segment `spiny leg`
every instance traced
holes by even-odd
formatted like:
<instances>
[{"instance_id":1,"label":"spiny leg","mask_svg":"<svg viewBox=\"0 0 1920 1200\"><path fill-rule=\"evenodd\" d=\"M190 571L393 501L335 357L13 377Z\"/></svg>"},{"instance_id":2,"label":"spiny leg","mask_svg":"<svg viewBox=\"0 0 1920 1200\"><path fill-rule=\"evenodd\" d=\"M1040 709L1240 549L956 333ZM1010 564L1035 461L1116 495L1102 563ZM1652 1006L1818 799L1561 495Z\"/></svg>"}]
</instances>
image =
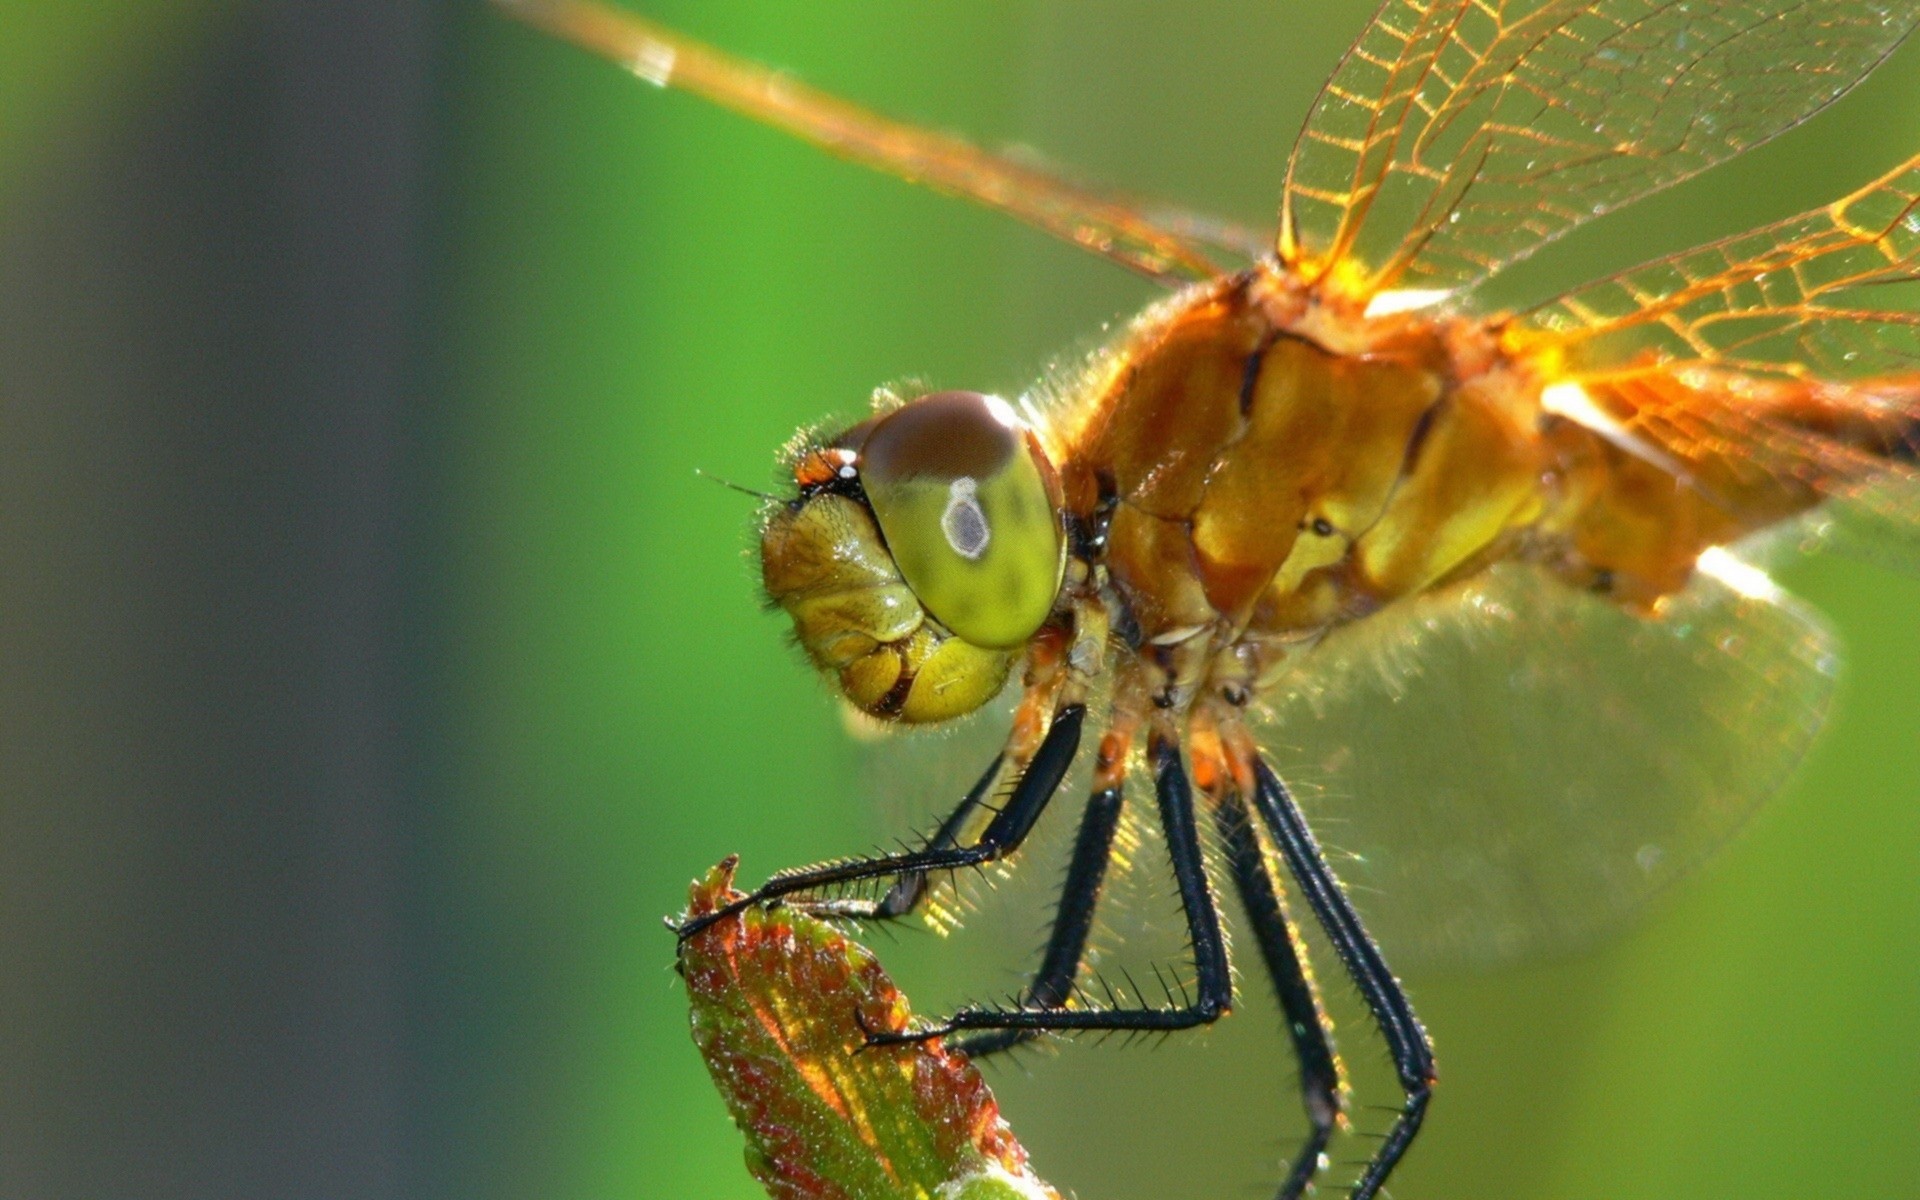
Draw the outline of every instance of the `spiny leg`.
<instances>
[{"instance_id":1,"label":"spiny leg","mask_svg":"<svg viewBox=\"0 0 1920 1200\"><path fill-rule=\"evenodd\" d=\"M1311 1130L1277 1196L1277 1200L1297 1200L1311 1186L1323 1162L1325 1151L1345 1112L1346 1084L1331 1038L1332 1029L1310 972L1306 947L1273 878L1243 795L1235 788L1221 794L1214 810L1225 858L1286 1019L1301 1072L1301 1089Z\"/></svg>"},{"instance_id":2,"label":"spiny leg","mask_svg":"<svg viewBox=\"0 0 1920 1200\"><path fill-rule=\"evenodd\" d=\"M1075 988L1122 811L1123 790L1119 786L1097 790L1087 800L1042 963L1022 1002L1022 1008L1059 1009L1067 1003ZM985 1031L957 1042L954 1048L975 1059L1003 1051L1039 1036L1036 1030L1005 1028Z\"/></svg>"},{"instance_id":3,"label":"spiny leg","mask_svg":"<svg viewBox=\"0 0 1920 1200\"><path fill-rule=\"evenodd\" d=\"M804 908L813 915L860 920L889 920L908 915L919 908L932 894L932 878L924 870L900 875L879 899L853 898L820 899L805 902ZM1002 754L995 757L983 774L924 845L925 850L952 849L958 845L961 831L979 810L999 778L1006 756Z\"/></svg>"},{"instance_id":4,"label":"spiny leg","mask_svg":"<svg viewBox=\"0 0 1920 1200\"><path fill-rule=\"evenodd\" d=\"M1254 803L1302 892L1369 1008L1385 1040L1405 1098L1401 1110L1351 1192L1352 1200L1372 1200L1408 1149L1422 1124L1435 1080L1435 1064L1431 1040L1415 1015L1399 981L1395 978L1331 869L1287 788L1262 757L1253 756L1256 779Z\"/></svg>"},{"instance_id":5,"label":"spiny leg","mask_svg":"<svg viewBox=\"0 0 1920 1200\"><path fill-rule=\"evenodd\" d=\"M1058 1008L1066 1006L1074 994L1122 813L1125 781L1137 726L1136 719L1123 710L1116 710L1099 746L1090 795L1076 838L1042 963L1020 1007ZM1039 1035L1035 1030L1004 1029L983 1031L960 1040L955 1047L975 1059L1014 1047Z\"/></svg>"},{"instance_id":6,"label":"spiny leg","mask_svg":"<svg viewBox=\"0 0 1920 1200\"><path fill-rule=\"evenodd\" d=\"M1194 993L1185 1003L1163 1008L962 1008L938 1025L904 1033L870 1035L870 1042L881 1045L913 1042L966 1030L1063 1031L1171 1031L1211 1023L1230 1010L1232 998L1230 968L1216 901L1209 886L1194 816L1192 791L1175 742L1157 734L1150 747L1158 803L1168 851L1187 923L1196 979Z\"/></svg>"},{"instance_id":7,"label":"spiny leg","mask_svg":"<svg viewBox=\"0 0 1920 1200\"><path fill-rule=\"evenodd\" d=\"M973 845L961 847L931 847L917 851L835 861L778 873L749 895L680 926L677 933L682 942L718 921L738 914L747 908L791 894L886 875L902 875L959 869L986 864L1018 849L1057 790L1076 753L1085 712L1083 704L1062 705L1052 717L1045 736L1012 791L1007 802Z\"/></svg>"}]
</instances>

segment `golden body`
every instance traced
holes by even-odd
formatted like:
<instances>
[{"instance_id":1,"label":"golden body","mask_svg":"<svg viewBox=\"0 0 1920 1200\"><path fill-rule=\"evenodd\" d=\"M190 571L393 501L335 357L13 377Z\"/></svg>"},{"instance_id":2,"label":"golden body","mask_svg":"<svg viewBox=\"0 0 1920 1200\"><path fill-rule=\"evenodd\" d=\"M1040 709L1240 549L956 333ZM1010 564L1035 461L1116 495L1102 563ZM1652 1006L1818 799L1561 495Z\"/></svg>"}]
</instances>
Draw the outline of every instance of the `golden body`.
<instances>
[{"instance_id":1,"label":"golden body","mask_svg":"<svg viewBox=\"0 0 1920 1200\"><path fill-rule=\"evenodd\" d=\"M891 399L859 426L789 447L792 497L770 498L761 527L763 582L809 656L860 711L901 724L940 722L984 705L1019 667L1021 696L1003 753L924 848L780 872L746 899L681 925L683 939L751 904L788 898L848 917L898 917L926 899L933 878L1013 854L1066 774L1089 718L1100 732L1092 789L1042 969L1012 1008L964 1008L939 1025L869 1043L970 1032L986 1053L1049 1030L1166 1030L1211 1022L1232 1006L1232 980L1188 781L1204 800L1293 1036L1311 1131L1278 1195L1296 1200L1310 1188L1346 1110L1346 1078L1274 864L1281 859L1370 1010L1392 1059L1404 1102L1350 1192L1372 1200L1421 1127L1435 1075L1430 1041L1246 718L1255 698L1313 695L1308 665L1328 633L1395 607L1420 613L1457 674L1501 666L1491 700L1537 707L1461 754L1498 762L1460 787L1371 797L1413 828L1406 799L1440 814L1464 899L1622 907L1642 897L1785 776L1826 713L1833 653L1820 627L1725 547L1830 501L1900 530L1920 524L1920 321L1886 289L1920 283L1920 156L1830 205L1607 277L1517 315L1481 308L1480 285L1591 218L1686 179L1804 120L1854 85L1920 23L1920 10L1897 0L1387 0L1320 92L1289 160L1279 228L1270 240L1209 218L1136 207L952 137L899 124L591 0L499 0L525 17L658 83L696 92L857 161L992 206L1174 288L1025 424L1003 400L966 392ZM1077 982L1129 769L1147 765L1193 951L1193 994L1098 1004ZM1632 653L1639 716L1593 677L1503 656L1522 626L1544 656L1605 643ZM1527 588L1469 645L1435 608L1506 561L1526 564ZM1612 730L1617 740L1579 765L1594 778L1560 792L1524 755L1532 744ZM1522 851L1548 832L1579 842L1549 882ZM880 900L821 899L821 890L892 875ZM1353 739L1380 753L1368 711L1348 709Z\"/></svg>"},{"instance_id":2,"label":"golden body","mask_svg":"<svg viewBox=\"0 0 1920 1200\"><path fill-rule=\"evenodd\" d=\"M1509 347L1499 324L1329 311L1282 271L1267 266L1179 295L1150 312L1088 372L1051 421L1050 449L1062 472L1066 508L1080 526L1103 532L1100 561L1116 610L1108 615L1130 647L1124 682L1162 712L1186 713L1196 698L1236 708L1273 685L1323 633L1402 598L1464 579L1508 557L1543 564L1563 581L1643 611L1686 586L1699 554L1818 504L1816 488L1756 467L1733 444L1694 443L1686 454L1608 427L1593 414L1645 418L1662 402L1685 405L1704 382L1722 408L1737 399L1755 420L1847 438L1864 465L1895 451L1911 417L1916 382L1896 376L1850 388L1717 376L1690 384L1656 366L1577 392L1597 429L1551 410L1544 398L1552 379L1525 350ZM1120 704L1145 711L1124 689Z\"/></svg>"}]
</instances>

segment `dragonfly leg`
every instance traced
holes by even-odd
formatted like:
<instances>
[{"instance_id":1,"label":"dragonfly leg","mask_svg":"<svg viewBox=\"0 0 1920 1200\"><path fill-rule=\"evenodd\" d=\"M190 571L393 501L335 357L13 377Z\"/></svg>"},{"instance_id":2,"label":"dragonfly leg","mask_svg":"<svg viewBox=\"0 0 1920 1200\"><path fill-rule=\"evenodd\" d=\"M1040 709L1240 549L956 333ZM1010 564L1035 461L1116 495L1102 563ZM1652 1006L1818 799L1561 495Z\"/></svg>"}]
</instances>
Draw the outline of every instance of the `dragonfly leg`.
<instances>
[{"instance_id":1,"label":"dragonfly leg","mask_svg":"<svg viewBox=\"0 0 1920 1200\"><path fill-rule=\"evenodd\" d=\"M1067 1008L1042 1006L1009 1008L962 1008L937 1025L899 1034L870 1034L870 1042L881 1045L920 1041L961 1031L1004 1030L1039 1032L1100 1031L1171 1031L1210 1023L1229 1012L1232 1000L1230 967L1216 902L1208 882L1194 817L1192 790L1176 744L1169 738L1156 735L1149 751L1167 846L1186 920L1195 970L1195 988L1181 1003L1160 1007Z\"/></svg>"},{"instance_id":2,"label":"dragonfly leg","mask_svg":"<svg viewBox=\"0 0 1920 1200\"><path fill-rule=\"evenodd\" d=\"M1256 758L1254 804L1307 901L1370 1010L1387 1045L1405 1098L1400 1111L1351 1192L1352 1200L1373 1200L1414 1139L1423 1121L1435 1079L1435 1062L1431 1041L1415 1014L1399 981L1393 975L1326 860L1286 786L1263 758Z\"/></svg>"},{"instance_id":3,"label":"dragonfly leg","mask_svg":"<svg viewBox=\"0 0 1920 1200\"><path fill-rule=\"evenodd\" d=\"M1059 1009L1067 1004L1075 988L1122 811L1123 790L1118 785L1097 790L1087 800L1042 962L1022 1002L1021 1008ZM1012 1048L1039 1035L1032 1029L997 1029L984 1031L958 1041L954 1048L976 1059Z\"/></svg>"},{"instance_id":4,"label":"dragonfly leg","mask_svg":"<svg viewBox=\"0 0 1920 1200\"><path fill-rule=\"evenodd\" d=\"M1124 705L1117 708L1099 746L1090 797L1082 817L1041 965L1018 1008L1064 1008L1073 998L1122 813L1125 781L1138 721ZM979 1031L957 1041L955 1048L976 1059L1014 1047L1040 1035L1036 1030L999 1029Z\"/></svg>"},{"instance_id":5,"label":"dragonfly leg","mask_svg":"<svg viewBox=\"0 0 1920 1200\"><path fill-rule=\"evenodd\" d=\"M835 861L778 873L749 895L679 926L677 934L682 942L718 921L738 914L747 908L799 892L888 875L909 875L979 866L992 862L1018 849L1057 790L1076 754L1085 710L1081 704L1062 705L1052 716L1045 736L1007 800L974 844L960 847L931 847L917 851Z\"/></svg>"},{"instance_id":6,"label":"dragonfly leg","mask_svg":"<svg viewBox=\"0 0 1920 1200\"><path fill-rule=\"evenodd\" d=\"M879 899L855 898L810 900L797 905L813 915L860 920L889 920L909 915L920 907L932 893L932 878L925 870L900 874ZM987 769L923 847L927 850L947 850L958 846L960 832L975 815L991 793L1006 760L1005 754L996 756Z\"/></svg>"},{"instance_id":7,"label":"dragonfly leg","mask_svg":"<svg viewBox=\"0 0 1920 1200\"><path fill-rule=\"evenodd\" d=\"M1332 1028L1312 975L1305 942L1287 910L1282 893L1271 871L1243 795L1236 789L1222 793L1214 810L1226 861L1286 1019L1301 1072L1301 1088L1310 1131L1277 1195L1277 1200L1295 1200L1305 1194L1323 1165L1325 1152L1335 1130L1344 1123L1347 1091L1343 1070L1332 1043Z\"/></svg>"}]
</instances>

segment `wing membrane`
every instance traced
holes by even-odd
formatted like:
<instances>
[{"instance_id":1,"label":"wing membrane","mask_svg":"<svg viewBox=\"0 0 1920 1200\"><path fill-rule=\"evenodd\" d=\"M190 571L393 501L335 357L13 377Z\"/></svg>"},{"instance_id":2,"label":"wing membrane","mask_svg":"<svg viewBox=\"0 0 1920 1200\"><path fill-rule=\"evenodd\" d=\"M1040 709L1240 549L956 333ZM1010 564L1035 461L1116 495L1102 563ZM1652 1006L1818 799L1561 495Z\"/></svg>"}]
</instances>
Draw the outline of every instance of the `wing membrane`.
<instances>
[{"instance_id":1,"label":"wing membrane","mask_svg":"<svg viewBox=\"0 0 1920 1200\"><path fill-rule=\"evenodd\" d=\"M809 87L785 75L737 58L642 18L589 0L494 0L512 15L614 62L651 83L683 89L796 136L849 160L995 209L1162 282L1173 284L1215 277L1221 269L1204 251L1208 246L1239 252L1250 239L1233 223L1153 205L1152 209L1083 188L1021 158L989 151L953 136L896 122Z\"/></svg>"},{"instance_id":2,"label":"wing membrane","mask_svg":"<svg viewBox=\"0 0 1920 1200\"><path fill-rule=\"evenodd\" d=\"M1920 565L1920 249L1920 156L1825 208L1622 272L1527 314L1508 330L1509 344L1546 362L1550 374L1581 383L1600 398L1613 421L1682 462L1728 461L1806 486L1854 511L1838 514L1838 525L1852 537Z\"/></svg>"},{"instance_id":3,"label":"wing membrane","mask_svg":"<svg viewBox=\"0 0 1920 1200\"><path fill-rule=\"evenodd\" d=\"M1920 282L1920 157L1915 157L1866 187L1826 207L1646 264L1575 291L1524 316L1518 328L1545 331L1559 345L1569 370L1590 375L1653 358L1707 363L1745 371L1842 380L1920 369L1920 288L1906 293L1898 286Z\"/></svg>"},{"instance_id":4,"label":"wing membrane","mask_svg":"<svg viewBox=\"0 0 1920 1200\"><path fill-rule=\"evenodd\" d=\"M1793 770L1827 715L1837 654L1831 634L1809 610L1736 569L1742 591L1705 572L1654 619L1638 617L1526 566L1511 563L1454 590L1422 598L1340 630L1309 654L1275 706L1263 741L1295 785L1322 841L1346 856L1335 865L1393 962L1497 960L1577 944L1630 914L1729 837Z\"/></svg>"},{"instance_id":5,"label":"wing membrane","mask_svg":"<svg viewBox=\"0 0 1920 1200\"><path fill-rule=\"evenodd\" d=\"M1323 89L1292 152L1283 202L1280 248L1283 259L1314 274L1352 260L1360 269L1334 282L1366 296L1388 287L1465 289L1590 219L1730 158L1805 119L1856 83L1913 29L1920 11L1899 0L1841 4L1820 0L1387 0Z\"/></svg>"}]
</instances>

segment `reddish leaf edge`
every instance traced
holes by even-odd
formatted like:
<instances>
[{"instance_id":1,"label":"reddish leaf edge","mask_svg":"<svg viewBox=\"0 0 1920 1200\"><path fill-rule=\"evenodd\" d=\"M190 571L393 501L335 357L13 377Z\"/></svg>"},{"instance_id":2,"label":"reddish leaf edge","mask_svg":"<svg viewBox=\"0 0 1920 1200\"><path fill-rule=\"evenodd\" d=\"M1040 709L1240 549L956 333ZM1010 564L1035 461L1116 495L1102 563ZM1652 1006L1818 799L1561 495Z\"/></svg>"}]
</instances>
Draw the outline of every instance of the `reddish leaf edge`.
<instances>
[{"instance_id":1,"label":"reddish leaf edge","mask_svg":"<svg viewBox=\"0 0 1920 1200\"><path fill-rule=\"evenodd\" d=\"M871 951L826 922L788 906L753 907L712 924L680 945L678 968L689 990L691 1035L745 1142L747 1168L774 1200L1060 1200L1057 1192L1036 1176L977 1068L936 1039L902 1046L869 1047L866 1032L903 1032L911 1021L910 1006ZM692 884L684 920L712 913L743 897L733 886L738 857L728 857Z\"/></svg>"}]
</instances>

